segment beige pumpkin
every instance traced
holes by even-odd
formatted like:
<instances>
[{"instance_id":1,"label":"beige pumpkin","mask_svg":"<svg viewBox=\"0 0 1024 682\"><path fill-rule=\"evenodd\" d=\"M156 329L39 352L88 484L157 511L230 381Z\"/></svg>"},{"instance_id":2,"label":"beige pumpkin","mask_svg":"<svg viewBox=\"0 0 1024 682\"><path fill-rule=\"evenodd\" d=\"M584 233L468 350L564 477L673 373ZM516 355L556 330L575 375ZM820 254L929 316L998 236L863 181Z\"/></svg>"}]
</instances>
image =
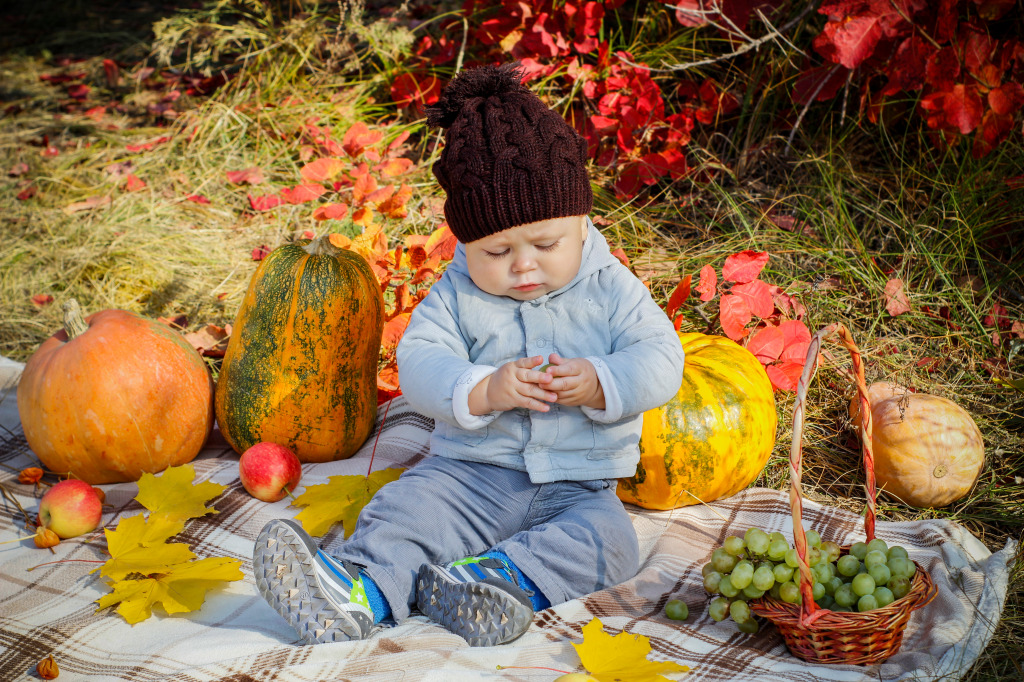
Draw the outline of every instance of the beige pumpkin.
<instances>
[{"instance_id":1,"label":"beige pumpkin","mask_svg":"<svg viewBox=\"0 0 1024 682\"><path fill-rule=\"evenodd\" d=\"M907 504L921 508L945 507L968 494L979 477L985 461L982 436L972 417L962 408L948 399L928 394L910 392L897 384L877 381L867 388L872 411L875 470L878 488L889 493ZM856 424L859 419L859 403L855 398L850 404L850 415Z\"/></svg>"}]
</instances>

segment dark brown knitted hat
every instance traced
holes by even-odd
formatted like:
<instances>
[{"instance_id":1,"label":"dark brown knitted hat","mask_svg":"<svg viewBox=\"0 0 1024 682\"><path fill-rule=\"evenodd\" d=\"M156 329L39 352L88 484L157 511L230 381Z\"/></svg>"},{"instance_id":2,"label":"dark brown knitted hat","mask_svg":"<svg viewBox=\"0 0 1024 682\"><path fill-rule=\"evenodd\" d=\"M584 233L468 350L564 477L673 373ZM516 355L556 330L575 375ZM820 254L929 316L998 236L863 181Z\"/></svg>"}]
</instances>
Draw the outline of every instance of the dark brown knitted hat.
<instances>
[{"instance_id":1,"label":"dark brown knitted hat","mask_svg":"<svg viewBox=\"0 0 1024 682\"><path fill-rule=\"evenodd\" d=\"M592 208L593 196L586 168L587 143L559 114L548 107L522 82L522 66L515 61L498 66L485 66L460 72L444 89L439 101L426 109L428 126L445 128L445 146L438 161L433 164L433 172L447 195L444 210L450 229L461 242L466 243L515 226L555 218L588 214Z\"/></svg>"}]
</instances>

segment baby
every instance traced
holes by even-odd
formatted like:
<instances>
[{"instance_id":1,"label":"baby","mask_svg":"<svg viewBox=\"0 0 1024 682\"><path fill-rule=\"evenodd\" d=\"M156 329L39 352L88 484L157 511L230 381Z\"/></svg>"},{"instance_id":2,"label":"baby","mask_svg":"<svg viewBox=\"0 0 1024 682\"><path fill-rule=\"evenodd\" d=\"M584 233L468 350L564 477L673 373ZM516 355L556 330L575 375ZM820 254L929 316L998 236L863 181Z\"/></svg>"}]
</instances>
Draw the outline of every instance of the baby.
<instances>
[{"instance_id":1,"label":"baby","mask_svg":"<svg viewBox=\"0 0 1024 682\"><path fill-rule=\"evenodd\" d=\"M428 110L428 124L446 129L446 145L433 170L446 195L445 216L459 243L452 263L414 312L398 348L399 381L410 406L435 420L428 457L378 492L362 511L353 534L330 556L292 520L272 520L257 537L253 567L261 595L310 643L367 638L387 620L401 621L415 610L476 646L503 644L525 633L537 611L631 579L639 568L638 542L630 518L615 493L616 479L635 474L643 412L669 401L681 384L684 355L674 328L641 282L611 254L606 241L587 216L594 202L586 168L587 142L521 82L521 67L516 63L464 70L445 89L439 102Z\"/></svg>"}]
</instances>

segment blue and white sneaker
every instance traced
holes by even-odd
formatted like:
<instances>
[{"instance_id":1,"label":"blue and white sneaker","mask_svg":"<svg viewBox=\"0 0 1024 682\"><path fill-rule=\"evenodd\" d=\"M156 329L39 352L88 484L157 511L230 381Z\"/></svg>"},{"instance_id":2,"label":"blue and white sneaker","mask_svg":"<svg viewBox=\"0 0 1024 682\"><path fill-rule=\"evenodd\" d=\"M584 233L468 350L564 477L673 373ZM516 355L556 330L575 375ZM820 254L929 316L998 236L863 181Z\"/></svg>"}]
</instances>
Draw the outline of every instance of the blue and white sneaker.
<instances>
[{"instance_id":1,"label":"blue and white sneaker","mask_svg":"<svg viewBox=\"0 0 1024 682\"><path fill-rule=\"evenodd\" d=\"M529 593L518 586L514 572L500 560L492 557L468 557L452 563L443 565L425 564L419 569L417 579L417 608L424 615L465 639L472 646L489 646L507 643L519 637L530 627L534 614Z\"/></svg>"},{"instance_id":2,"label":"blue and white sneaker","mask_svg":"<svg viewBox=\"0 0 1024 682\"><path fill-rule=\"evenodd\" d=\"M311 644L366 639L374 630L374 616L368 601L358 566L337 560L322 552L314 541L295 520L276 519L266 524L258 536L254 550L253 569L258 589L264 598L296 631L305 643Z\"/></svg>"}]
</instances>

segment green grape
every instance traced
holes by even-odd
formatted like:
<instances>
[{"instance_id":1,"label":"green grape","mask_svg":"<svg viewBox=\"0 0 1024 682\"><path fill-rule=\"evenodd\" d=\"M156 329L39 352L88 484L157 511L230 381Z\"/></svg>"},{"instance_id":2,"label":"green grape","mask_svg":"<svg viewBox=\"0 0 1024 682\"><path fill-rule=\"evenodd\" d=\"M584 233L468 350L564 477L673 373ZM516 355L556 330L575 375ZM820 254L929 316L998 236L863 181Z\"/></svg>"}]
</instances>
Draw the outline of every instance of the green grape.
<instances>
[{"instance_id":1,"label":"green grape","mask_svg":"<svg viewBox=\"0 0 1024 682\"><path fill-rule=\"evenodd\" d=\"M769 590L775 583L775 576L772 568L762 565L757 568L754 573L752 579L752 583L754 587L762 591Z\"/></svg>"},{"instance_id":2,"label":"green grape","mask_svg":"<svg viewBox=\"0 0 1024 682\"><path fill-rule=\"evenodd\" d=\"M833 597L837 605L849 608L856 602L858 597L853 591L850 585L844 583L842 586L835 590Z\"/></svg>"},{"instance_id":3,"label":"green grape","mask_svg":"<svg viewBox=\"0 0 1024 682\"><path fill-rule=\"evenodd\" d=\"M883 554L887 553L888 547L886 542L880 538L876 538L867 543L868 550L871 551L877 550L882 552Z\"/></svg>"},{"instance_id":4,"label":"green grape","mask_svg":"<svg viewBox=\"0 0 1024 682\"><path fill-rule=\"evenodd\" d=\"M780 594L780 587L781 583L775 581L775 584L770 588L769 592L770 596L776 599L781 599Z\"/></svg>"},{"instance_id":5,"label":"green grape","mask_svg":"<svg viewBox=\"0 0 1024 682\"><path fill-rule=\"evenodd\" d=\"M886 564L879 564L868 569L868 573L874 580L877 586L883 586L887 584L891 577L891 573Z\"/></svg>"},{"instance_id":6,"label":"green grape","mask_svg":"<svg viewBox=\"0 0 1024 682\"><path fill-rule=\"evenodd\" d=\"M773 570L774 578L777 583L783 583L792 579L795 569L794 568L784 563L780 563L775 566Z\"/></svg>"},{"instance_id":7,"label":"green grape","mask_svg":"<svg viewBox=\"0 0 1024 682\"><path fill-rule=\"evenodd\" d=\"M799 560L797 551L795 548L791 548L786 552L785 559L785 563L790 566L794 568L799 567Z\"/></svg>"},{"instance_id":8,"label":"green grape","mask_svg":"<svg viewBox=\"0 0 1024 682\"><path fill-rule=\"evenodd\" d=\"M776 561L782 561L790 547L789 543L784 539L775 538L771 540L768 550L768 557Z\"/></svg>"},{"instance_id":9,"label":"green grape","mask_svg":"<svg viewBox=\"0 0 1024 682\"><path fill-rule=\"evenodd\" d=\"M873 578L869 574L866 573L862 574L858 574L851 583L851 587L856 595L861 596L873 593L876 586Z\"/></svg>"},{"instance_id":10,"label":"green grape","mask_svg":"<svg viewBox=\"0 0 1024 682\"><path fill-rule=\"evenodd\" d=\"M757 569L759 569L763 567L768 569L770 571L774 570L775 563L770 561L760 561L756 566L755 573Z\"/></svg>"},{"instance_id":11,"label":"green grape","mask_svg":"<svg viewBox=\"0 0 1024 682\"><path fill-rule=\"evenodd\" d=\"M901 546L893 546L888 549L887 554L888 560L896 557L909 558L908 554L906 549Z\"/></svg>"},{"instance_id":12,"label":"green grape","mask_svg":"<svg viewBox=\"0 0 1024 682\"><path fill-rule=\"evenodd\" d=\"M724 575L716 571L713 571L704 578L703 584L707 592L713 594L718 594L720 587L720 583Z\"/></svg>"},{"instance_id":13,"label":"green grape","mask_svg":"<svg viewBox=\"0 0 1024 682\"><path fill-rule=\"evenodd\" d=\"M872 593L859 597L857 604L857 611L862 612L872 610L878 608L878 604L876 599Z\"/></svg>"},{"instance_id":14,"label":"green grape","mask_svg":"<svg viewBox=\"0 0 1024 682\"><path fill-rule=\"evenodd\" d=\"M851 577L857 575L860 565L859 559L855 556L850 554L840 557L836 564L838 573L844 576Z\"/></svg>"},{"instance_id":15,"label":"green grape","mask_svg":"<svg viewBox=\"0 0 1024 682\"><path fill-rule=\"evenodd\" d=\"M723 547L727 553L735 557L742 555L746 547L744 540L742 538L735 536L728 536L723 544Z\"/></svg>"},{"instance_id":16,"label":"green grape","mask_svg":"<svg viewBox=\"0 0 1024 682\"><path fill-rule=\"evenodd\" d=\"M819 607L826 609L830 609L835 605L834 599L827 594L820 599L815 601Z\"/></svg>"},{"instance_id":17,"label":"green grape","mask_svg":"<svg viewBox=\"0 0 1024 682\"><path fill-rule=\"evenodd\" d=\"M827 594L834 596L836 590L844 584L842 578L838 576L833 576L825 585Z\"/></svg>"},{"instance_id":18,"label":"green grape","mask_svg":"<svg viewBox=\"0 0 1024 682\"><path fill-rule=\"evenodd\" d=\"M806 556L809 567L814 567L822 561L822 552L816 547L809 547L808 546Z\"/></svg>"},{"instance_id":19,"label":"green grape","mask_svg":"<svg viewBox=\"0 0 1024 682\"><path fill-rule=\"evenodd\" d=\"M819 582L826 583L834 576L834 569L833 564L823 561L811 568L812 576Z\"/></svg>"},{"instance_id":20,"label":"green grape","mask_svg":"<svg viewBox=\"0 0 1024 682\"><path fill-rule=\"evenodd\" d=\"M738 560L735 556L730 555L724 548L717 548L712 553L712 562L716 571L723 574L731 573Z\"/></svg>"},{"instance_id":21,"label":"green grape","mask_svg":"<svg viewBox=\"0 0 1024 682\"><path fill-rule=\"evenodd\" d=\"M722 597L714 598L709 605L709 615L714 621L719 622L725 619L729 612L729 600Z\"/></svg>"},{"instance_id":22,"label":"green grape","mask_svg":"<svg viewBox=\"0 0 1024 682\"><path fill-rule=\"evenodd\" d=\"M813 547L819 547L821 544L821 539L820 535L817 531L811 530L805 531L805 535L808 546Z\"/></svg>"},{"instance_id":23,"label":"green grape","mask_svg":"<svg viewBox=\"0 0 1024 682\"><path fill-rule=\"evenodd\" d=\"M737 626L740 631L746 634L755 634L759 631L759 626L756 619L750 617L750 619L737 623Z\"/></svg>"},{"instance_id":24,"label":"green grape","mask_svg":"<svg viewBox=\"0 0 1024 682\"><path fill-rule=\"evenodd\" d=\"M886 564L887 556L884 551L874 550L870 550L865 556L863 560L866 567L870 570L873 566Z\"/></svg>"},{"instance_id":25,"label":"green grape","mask_svg":"<svg viewBox=\"0 0 1024 682\"><path fill-rule=\"evenodd\" d=\"M841 552L841 548L837 543L830 541L826 541L821 544L820 548L824 554L826 554L829 562L834 563L839 559Z\"/></svg>"},{"instance_id":26,"label":"green grape","mask_svg":"<svg viewBox=\"0 0 1024 682\"><path fill-rule=\"evenodd\" d=\"M812 595L815 600L819 600L826 595L826 589L824 584L820 582L814 582L812 586Z\"/></svg>"},{"instance_id":27,"label":"green grape","mask_svg":"<svg viewBox=\"0 0 1024 682\"><path fill-rule=\"evenodd\" d=\"M798 603L801 601L800 588L792 581L783 582L780 588L779 592L781 600L789 603Z\"/></svg>"},{"instance_id":28,"label":"green grape","mask_svg":"<svg viewBox=\"0 0 1024 682\"><path fill-rule=\"evenodd\" d=\"M888 561L887 566L890 570L892 577L910 579L916 571L916 567L908 558L896 557Z\"/></svg>"},{"instance_id":29,"label":"green grape","mask_svg":"<svg viewBox=\"0 0 1024 682\"><path fill-rule=\"evenodd\" d=\"M851 546L850 553L854 556L860 561L862 561L867 553L868 549L866 543L862 542L856 542Z\"/></svg>"},{"instance_id":30,"label":"green grape","mask_svg":"<svg viewBox=\"0 0 1024 682\"><path fill-rule=\"evenodd\" d=\"M889 582L887 586L891 591L896 600L900 599L909 593L911 586L910 579L903 577L893 577Z\"/></svg>"},{"instance_id":31,"label":"green grape","mask_svg":"<svg viewBox=\"0 0 1024 682\"><path fill-rule=\"evenodd\" d=\"M785 536L780 532L775 531L769 534L770 541L780 540L785 542L786 540Z\"/></svg>"},{"instance_id":32,"label":"green grape","mask_svg":"<svg viewBox=\"0 0 1024 682\"><path fill-rule=\"evenodd\" d=\"M702 577L707 578L708 574L715 571L713 563L709 561L709 562L705 564L702 568Z\"/></svg>"},{"instance_id":33,"label":"green grape","mask_svg":"<svg viewBox=\"0 0 1024 682\"><path fill-rule=\"evenodd\" d=\"M738 623L751 619L751 612L747 603L743 601L733 601L730 605L730 614L734 621Z\"/></svg>"},{"instance_id":34,"label":"green grape","mask_svg":"<svg viewBox=\"0 0 1024 682\"><path fill-rule=\"evenodd\" d=\"M753 577L754 569L753 565L748 560L740 560L731 573L731 581L734 586L741 590L746 587L751 583Z\"/></svg>"},{"instance_id":35,"label":"green grape","mask_svg":"<svg viewBox=\"0 0 1024 682\"><path fill-rule=\"evenodd\" d=\"M879 608L883 607L893 602L895 598L893 592L887 587L881 586L876 588L873 593Z\"/></svg>"},{"instance_id":36,"label":"green grape","mask_svg":"<svg viewBox=\"0 0 1024 682\"><path fill-rule=\"evenodd\" d=\"M751 528L745 535L746 544L751 553L758 555L765 555L770 547L770 541L768 536L763 530L756 528Z\"/></svg>"},{"instance_id":37,"label":"green grape","mask_svg":"<svg viewBox=\"0 0 1024 682\"><path fill-rule=\"evenodd\" d=\"M761 590L757 588L752 583L741 591L741 595L747 599L757 599L761 597L765 594L765 590Z\"/></svg>"},{"instance_id":38,"label":"green grape","mask_svg":"<svg viewBox=\"0 0 1024 682\"><path fill-rule=\"evenodd\" d=\"M689 615L688 605L679 599L669 600L665 607L665 615L670 619L679 621L683 621L687 619Z\"/></svg>"},{"instance_id":39,"label":"green grape","mask_svg":"<svg viewBox=\"0 0 1024 682\"><path fill-rule=\"evenodd\" d=\"M724 575L720 581L719 586L719 591L722 595L731 599L736 597L741 589L733 585L730 575Z\"/></svg>"}]
</instances>

